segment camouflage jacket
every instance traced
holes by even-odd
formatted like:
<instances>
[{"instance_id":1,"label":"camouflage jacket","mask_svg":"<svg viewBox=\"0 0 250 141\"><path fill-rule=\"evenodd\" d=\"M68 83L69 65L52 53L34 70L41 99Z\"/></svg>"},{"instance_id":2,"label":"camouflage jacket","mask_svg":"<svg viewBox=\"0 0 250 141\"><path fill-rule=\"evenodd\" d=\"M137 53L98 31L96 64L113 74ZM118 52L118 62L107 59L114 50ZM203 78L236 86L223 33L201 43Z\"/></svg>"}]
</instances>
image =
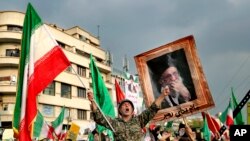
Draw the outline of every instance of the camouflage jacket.
<instances>
[{"instance_id":1,"label":"camouflage jacket","mask_svg":"<svg viewBox=\"0 0 250 141\"><path fill-rule=\"evenodd\" d=\"M129 121L125 122L123 119L119 118L114 118L106 117L107 119L110 123L115 131L114 134L115 141L139 141L143 140L143 136L142 129L155 115L159 109L159 106L158 108L154 102L149 108L145 110L140 114L136 116L135 116ZM102 125L111 130L111 129L109 126L109 125L99 110L94 111L96 112L92 112L94 119L96 123Z\"/></svg>"}]
</instances>

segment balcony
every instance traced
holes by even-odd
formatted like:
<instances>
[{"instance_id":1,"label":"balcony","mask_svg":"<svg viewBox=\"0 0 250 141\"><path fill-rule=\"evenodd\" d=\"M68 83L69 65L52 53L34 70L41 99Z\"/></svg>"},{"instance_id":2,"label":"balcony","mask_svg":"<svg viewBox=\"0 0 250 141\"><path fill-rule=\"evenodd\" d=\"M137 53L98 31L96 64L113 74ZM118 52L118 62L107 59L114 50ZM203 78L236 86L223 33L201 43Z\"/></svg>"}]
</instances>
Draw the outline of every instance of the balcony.
<instances>
[{"instance_id":1,"label":"balcony","mask_svg":"<svg viewBox=\"0 0 250 141\"><path fill-rule=\"evenodd\" d=\"M13 113L15 112L11 111L2 111L4 110L0 111L1 118L2 122L7 121L12 121L13 119Z\"/></svg>"},{"instance_id":2,"label":"balcony","mask_svg":"<svg viewBox=\"0 0 250 141\"><path fill-rule=\"evenodd\" d=\"M81 64L86 67L88 68L89 66L90 58L85 57L80 55L77 55L74 53L64 50L64 52L69 60L74 63L77 64ZM95 61L97 66L100 71L106 73L110 73L111 71L111 67L106 65L104 64L106 63Z\"/></svg>"},{"instance_id":3,"label":"balcony","mask_svg":"<svg viewBox=\"0 0 250 141\"><path fill-rule=\"evenodd\" d=\"M12 43L10 42L15 43L21 43L22 32L20 31L14 31L0 30L0 43L3 42Z\"/></svg>"},{"instance_id":4,"label":"balcony","mask_svg":"<svg viewBox=\"0 0 250 141\"><path fill-rule=\"evenodd\" d=\"M19 57L7 56L0 56L0 67L17 67L18 69L19 61Z\"/></svg>"},{"instance_id":5,"label":"balcony","mask_svg":"<svg viewBox=\"0 0 250 141\"><path fill-rule=\"evenodd\" d=\"M12 84L6 85L0 83L0 93L8 93L12 94L16 92L16 84L14 84L10 85Z\"/></svg>"}]
</instances>

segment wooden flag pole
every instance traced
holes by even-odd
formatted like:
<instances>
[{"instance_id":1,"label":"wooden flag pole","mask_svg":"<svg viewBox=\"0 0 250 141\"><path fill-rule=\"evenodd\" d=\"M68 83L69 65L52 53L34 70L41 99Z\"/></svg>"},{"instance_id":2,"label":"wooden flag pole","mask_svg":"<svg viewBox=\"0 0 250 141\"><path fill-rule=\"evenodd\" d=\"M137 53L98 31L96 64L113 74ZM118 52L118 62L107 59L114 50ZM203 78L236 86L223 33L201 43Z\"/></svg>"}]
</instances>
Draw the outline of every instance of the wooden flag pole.
<instances>
[{"instance_id":1,"label":"wooden flag pole","mask_svg":"<svg viewBox=\"0 0 250 141\"><path fill-rule=\"evenodd\" d=\"M188 129L188 134L187 132L188 137L192 140L190 141L195 141L193 134L192 136L192 131L187 122L185 117L183 117L183 119L185 126L185 131L186 133Z\"/></svg>"}]
</instances>

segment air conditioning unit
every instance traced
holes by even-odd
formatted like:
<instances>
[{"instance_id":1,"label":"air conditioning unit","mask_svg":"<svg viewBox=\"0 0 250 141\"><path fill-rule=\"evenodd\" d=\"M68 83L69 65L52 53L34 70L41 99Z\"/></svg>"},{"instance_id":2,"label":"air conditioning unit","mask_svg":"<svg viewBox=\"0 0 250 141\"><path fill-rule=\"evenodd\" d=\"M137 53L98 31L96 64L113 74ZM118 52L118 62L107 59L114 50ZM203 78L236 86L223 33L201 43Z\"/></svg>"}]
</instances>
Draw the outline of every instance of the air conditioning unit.
<instances>
[{"instance_id":1,"label":"air conditioning unit","mask_svg":"<svg viewBox=\"0 0 250 141\"><path fill-rule=\"evenodd\" d=\"M15 75L11 75L10 83L13 84L15 84L17 81L17 79Z\"/></svg>"}]
</instances>

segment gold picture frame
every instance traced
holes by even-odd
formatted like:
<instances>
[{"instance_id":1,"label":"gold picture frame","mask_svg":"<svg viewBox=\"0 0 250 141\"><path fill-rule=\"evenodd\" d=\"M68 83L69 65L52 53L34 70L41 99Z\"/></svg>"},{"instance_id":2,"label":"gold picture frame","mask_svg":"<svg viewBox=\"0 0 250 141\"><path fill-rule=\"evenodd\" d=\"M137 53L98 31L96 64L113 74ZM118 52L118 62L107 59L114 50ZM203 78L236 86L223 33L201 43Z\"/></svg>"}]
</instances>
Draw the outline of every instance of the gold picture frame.
<instances>
[{"instance_id":1,"label":"gold picture frame","mask_svg":"<svg viewBox=\"0 0 250 141\"><path fill-rule=\"evenodd\" d=\"M154 116L153 121L172 120L177 118L181 118L207 110L214 107L214 102L211 94L199 59L197 53L195 42L193 35L189 35L189 36L182 38L162 46L153 49L140 54L134 57L144 98L146 107L149 107L160 94L161 88L163 87L161 82L165 82L161 74L165 73L166 68L174 64L179 72L181 79L189 92L189 100L179 104L166 107L163 106L161 110L159 110L155 117Z\"/></svg>"}]
</instances>

